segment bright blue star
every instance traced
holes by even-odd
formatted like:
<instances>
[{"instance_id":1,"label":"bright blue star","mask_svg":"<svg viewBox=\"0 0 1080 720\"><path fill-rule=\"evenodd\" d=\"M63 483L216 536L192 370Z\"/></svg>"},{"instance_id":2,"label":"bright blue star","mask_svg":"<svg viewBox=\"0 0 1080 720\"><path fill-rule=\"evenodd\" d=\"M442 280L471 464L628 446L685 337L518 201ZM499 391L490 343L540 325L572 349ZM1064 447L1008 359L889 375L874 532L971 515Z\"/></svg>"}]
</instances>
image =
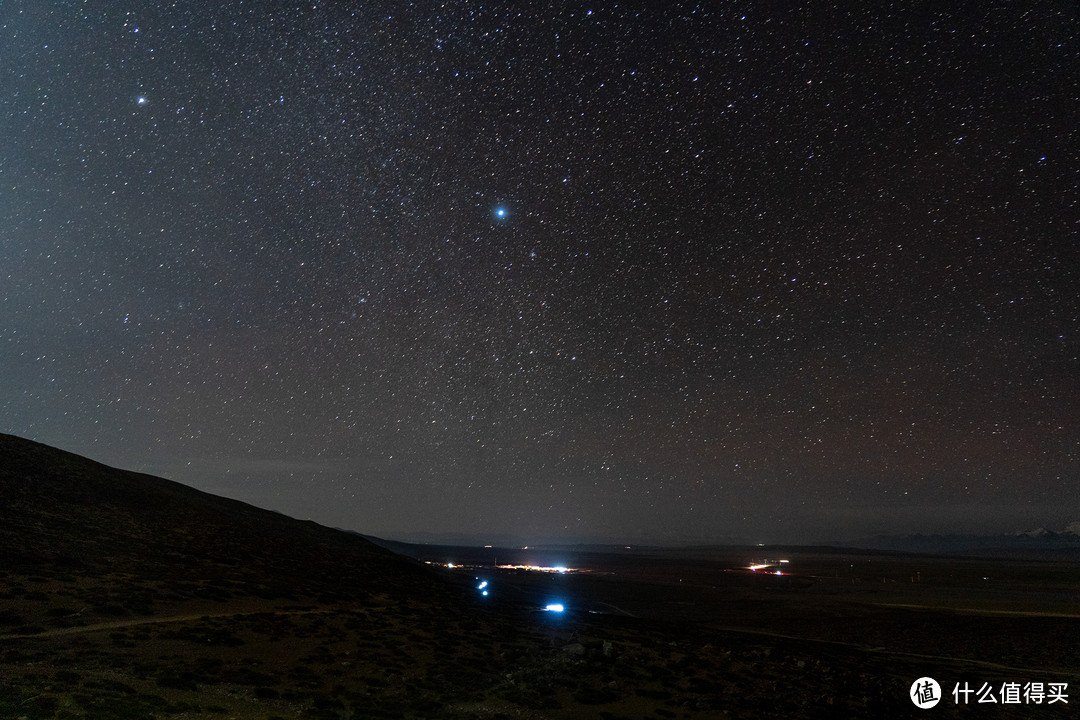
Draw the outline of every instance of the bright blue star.
<instances>
[{"instance_id":1,"label":"bright blue star","mask_svg":"<svg viewBox=\"0 0 1080 720\"><path fill-rule=\"evenodd\" d=\"M508 215L508 210L504 207L497 207L494 212L497 219L501 220L506 219Z\"/></svg>"}]
</instances>

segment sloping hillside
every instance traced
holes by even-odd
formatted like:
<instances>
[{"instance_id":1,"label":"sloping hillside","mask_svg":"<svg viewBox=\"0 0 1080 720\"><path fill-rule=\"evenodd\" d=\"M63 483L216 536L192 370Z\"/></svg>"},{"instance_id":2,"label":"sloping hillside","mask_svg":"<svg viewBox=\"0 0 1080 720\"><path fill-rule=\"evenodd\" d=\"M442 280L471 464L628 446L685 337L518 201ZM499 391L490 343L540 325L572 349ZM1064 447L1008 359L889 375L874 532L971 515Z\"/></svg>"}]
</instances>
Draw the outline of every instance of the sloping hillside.
<instances>
[{"instance_id":1,"label":"sloping hillside","mask_svg":"<svg viewBox=\"0 0 1080 720\"><path fill-rule=\"evenodd\" d=\"M143 581L166 580L173 584L191 582L200 585L216 583L266 598L307 595L325 598L354 599L377 588L380 593L391 587L410 593L433 580L426 569L359 537L199 491L185 485L147 475L111 468L75 455L8 435L0 435L0 541L8 571L36 573L76 572L81 576L130 576Z\"/></svg>"},{"instance_id":2,"label":"sloping hillside","mask_svg":"<svg viewBox=\"0 0 1080 720\"><path fill-rule=\"evenodd\" d=\"M912 679L932 672L940 677L974 676L1001 683L1014 677L1016 669L929 656L821 639L807 640L757 629L737 630L577 611L540 613L513 572L492 577L492 597L481 598L469 570L436 569L389 552L356 535L302 522L158 478L115 469L26 440L0 434L0 719L325 718L612 720L787 717L908 717L917 712L906 696ZM602 577L619 598L681 593L682 581L640 587L632 580ZM880 638L926 624L928 615L890 613L877 629ZM1056 707L1031 708L1031 717L1059 717ZM1051 681L1063 674L1040 670L1039 676ZM938 717L954 716L955 708L939 708Z\"/></svg>"}]
</instances>

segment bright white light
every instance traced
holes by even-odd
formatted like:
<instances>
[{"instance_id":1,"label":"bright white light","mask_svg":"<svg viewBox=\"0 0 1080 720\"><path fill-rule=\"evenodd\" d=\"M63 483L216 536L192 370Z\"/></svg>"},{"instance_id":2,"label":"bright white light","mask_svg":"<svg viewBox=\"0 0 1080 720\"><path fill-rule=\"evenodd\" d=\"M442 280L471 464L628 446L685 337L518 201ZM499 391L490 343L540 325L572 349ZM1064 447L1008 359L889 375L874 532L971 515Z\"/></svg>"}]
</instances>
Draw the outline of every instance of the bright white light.
<instances>
[{"instance_id":1,"label":"bright white light","mask_svg":"<svg viewBox=\"0 0 1080 720\"><path fill-rule=\"evenodd\" d=\"M549 566L523 565L498 565L496 568L506 570L526 570L532 572L557 573L567 573L588 572L587 570L562 566L553 567Z\"/></svg>"},{"instance_id":2,"label":"bright white light","mask_svg":"<svg viewBox=\"0 0 1080 720\"><path fill-rule=\"evenodd\" d=\"M147 100L144 96L141 96L137 98L137 104L141 105L146 104Z\"/></svg>"},{"instance_id":3,"label":"bright white light","mask_svg":"<svg viewBox=\"0 0 1080 720\"><path fill-rule=\"evenodd\" d=\"M563 604L554 603L556 604L549 604L545 607L545 611L554 612L563 612L565 608Z\"/></svg>"},{"instance_id":4,"label":"bright white light","mask_svg":"<svg viewBox=\"0 0 1080 720\"><path fill-rule=\"evenodd\" d=\"M455 566L453 563L449 563L448 562L447 567L451 569L455 568Z\"/></svg>"},{"instance_id":5,"label":"bright white light","mask_svg":"<svg viewBox=\"0 0 1080 720\"><path fill-rule=\"evenodd\" d=\"M483 589L488 586L488 581L484 581L479 584L478 589Z\"/></svg>"},{"instance_id":6,"label":"bright white light","mask_svg":"<svg viewBox=\"0 0 1080 720\"><path fill-rule=\"evenodd\" d=\"M483 590L482 592L482 596L488 596L488 594L489 594L487 590Z\"/></svg>"}]
</instances>

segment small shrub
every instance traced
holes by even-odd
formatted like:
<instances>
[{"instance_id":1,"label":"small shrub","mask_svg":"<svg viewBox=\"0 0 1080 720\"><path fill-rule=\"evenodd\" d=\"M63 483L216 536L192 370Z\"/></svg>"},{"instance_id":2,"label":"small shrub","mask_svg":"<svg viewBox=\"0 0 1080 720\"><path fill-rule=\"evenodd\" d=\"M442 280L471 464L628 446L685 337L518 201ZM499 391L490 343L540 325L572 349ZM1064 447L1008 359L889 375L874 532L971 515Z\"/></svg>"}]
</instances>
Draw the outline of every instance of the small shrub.
<instances>
[{"instance_id":1,"label":"small shrub","mask_svg":"<svg viewBox=\"0 0 1080 720\"><path fill-rule=\"evenodd\" d=\"M187 672L174 673L165 671L159 674L155 679L158 686L167 688L194 691L198 691L197 678L193 673Z\"/></svg>"},{"instance_id":2,"label":"small shrub","mask_svg":"<svg viewBox=\"0 0 1080 720\"><path fill-rule=\"evenodd\" d=\"M54 681L61 684L69 686L77 685L81 679L81 677L79 673L69 670L59 670L54 675Z\"/></svg>"},{"instance_id":3,"label":"small shrub","mask_svg":"<svg viewBox=\"0 0 1080 720\"><path fill-rule=\"evenodd\" d=\"M80 614L79 611L71 608L59 607L51 608L45 613L50 617L57 618L61 618Z\"/></svg>"}]
</instances>

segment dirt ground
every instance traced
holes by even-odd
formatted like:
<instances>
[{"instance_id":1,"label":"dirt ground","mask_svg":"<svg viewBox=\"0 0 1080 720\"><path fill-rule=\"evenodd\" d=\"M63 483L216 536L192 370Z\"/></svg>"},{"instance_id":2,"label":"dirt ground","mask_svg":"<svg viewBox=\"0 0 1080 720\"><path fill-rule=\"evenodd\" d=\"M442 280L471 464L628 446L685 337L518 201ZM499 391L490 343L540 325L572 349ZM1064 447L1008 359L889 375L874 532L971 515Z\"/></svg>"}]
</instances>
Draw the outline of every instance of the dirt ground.
<instances>
[{"instance_id":1,"label":"dirt ground","mask_svg":"<svg viewBox=\"0 0 1080 720\"><path fill-rule=\"evenodd\" d=\"M1080 687L1076 575L1067 564L895 556L791 555L791 576L761 576L741 570L743 557L736 551L730 557L692 558L638 556L574 558L588 573L543 574L470 567L435 569L458 594L406 597L388 593L351 602L254 598L237 586L206 582L179 592L166 581L146 582L131 577L3 576L0 609L0 718L37 718L593 718L620 719L759 717L894 717L920 714L908 698L912 682L925 675L937 679L945 696L935 714L971 717L988 706L955 702L953 687L994 688L1035 683ZM1013 708L1027 717L1067 717L1076 700L1026 704ZM562 614L541 611L543 600L558 598L568 607ZM489 581L487 598L474 591L480 575Z\"/></svg>"}]
</instances>

